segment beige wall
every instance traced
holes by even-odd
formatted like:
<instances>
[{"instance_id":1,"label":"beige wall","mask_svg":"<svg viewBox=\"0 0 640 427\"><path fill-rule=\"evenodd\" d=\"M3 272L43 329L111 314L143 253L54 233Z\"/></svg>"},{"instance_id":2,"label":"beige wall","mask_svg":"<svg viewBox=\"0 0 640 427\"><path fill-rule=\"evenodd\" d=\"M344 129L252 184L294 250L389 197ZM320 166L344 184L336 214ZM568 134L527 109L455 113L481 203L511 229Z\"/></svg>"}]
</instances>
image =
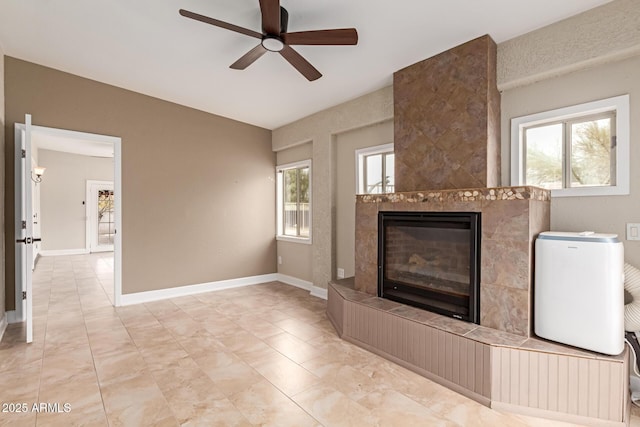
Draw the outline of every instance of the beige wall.
<instances>
[{"instance_id":1,"label":"beige wall","mask_svg":"<svg viewBox=\"0 0 640 427\"><path fill-rule=\"evenodd\" d=\"M623 240L625 236L625 224L629 222L640 222L640 123L638 119L640 112L640 56L552 78L533 84L505 91L502 96L502 140L506 142L510 141L510 118L624 94L630 94L631 139L630 144L630 196L585 197L553 197L551 204L551 229L561 231L591 231L617 233ZM640 241L624 241L625 258L635 266L640 267ZM510 153L508 144L503 145L504 158L503 169L510 173Z\"/></svg>"},{"instance_id":2,"label":"beige wall","mask_svg":"<svg viewBox=\"0 0 640 427\"><path fill-rule=\"evenodd\" d=\"M355 276L355 205L356 183L356 162L355 151L359 149L391 143L394 137L393 132L394 128L392 119L381 123L352 130L337 135L336 140L337 165L336 170L337 182L340 184L336 186L336 269L341 268L345 270L345 277Z\"/></svg>"},{"instance_id":3,"label":"beige wall","mask_svg":"<svg viewBox=\"0 0 640 427\"><path fill-rule=\"evenodd\" d=\"M640 5L638 0L616 0L540 29L501 43L498 47L498 64L497 68L498 88L502 91L529 84L549 78L640 54Z\"/></svg>"},{"instance_id":4,"label":"beige wall","mask_svg":"<svg viewBox=\"0 0 640 427\"><path fill-rule=\"evenodd\" d=\"M25 113L31 113L36 125L122 137L122 178L123 294L272 273L276 271L275 216L275 156L271 148L271 132L267 130L8 57L5 60L6 110L5 136L8 143L6 151L7 203L7 224L13 224L13 127L15 122L23 122ZM13 271L7 277L8 299L13 300ZM8 226L6 241L13 241L13 229ZM13 264L13 251L7 254L7 265Z\"/></svg>"},{"instance_id":5,"label":"beige wall","mask_svg":"<svg viewBox=\"0 0 640 427\"><path fill-rule=\"evenodd\" d=\"M312 259L312 244L300 243L285 241L277 241L278 267L278 273L309 282L311 282L313 274ZM276 161L277 165L282 165L312 158L312 142L307 142L278 152ZM312 162L312 178L315 171ZM312 197L312 206L314 201Z\"/></svg>"},{"instance_id":6,"label":"beige wall","mask_svg":"<svg viewBox=\"0 0 640 427\"><path fill-rule=\"evenodd\" d=\"M114 171L114 158L102 158L41 149L38 152L38 164L47 168L40 187L41 212L40 217L41 224L42 250L46 251L76 249L86 249L86 180L113 181Z\"/></svg>"},{"instance_id":7,"label":"beige wall","mask_svg":"<svg viewBox=\"0 0 640 427\"><path fill-rule=\"evenodd\" d=\"M0 324L5 314L5 232L4 209L5 202L4 185L4 159L5 145L4 132L0 131L0 259ZM4 69L4 53L0 45L0 129L4 129L5 118Z\"/></svg>"},{"instance_id":8,"label":"beige wall","mask_svg":"<svg viewBox=\"0 0 640 427\"><path fill-rule=\"evenodd\" d=\"M393 115L392 87L390 86L307 117L273 131L272 148L277 152L304 142L312 141L312 160L313 174L312 178L313 198L312 214L313 228L312 262L313 266L312 279L313 285L320 288L327 288L328 281L335 277L336 255L336 135L354 129L363 127L391 119Z\"/></svg>"}]
</instances>

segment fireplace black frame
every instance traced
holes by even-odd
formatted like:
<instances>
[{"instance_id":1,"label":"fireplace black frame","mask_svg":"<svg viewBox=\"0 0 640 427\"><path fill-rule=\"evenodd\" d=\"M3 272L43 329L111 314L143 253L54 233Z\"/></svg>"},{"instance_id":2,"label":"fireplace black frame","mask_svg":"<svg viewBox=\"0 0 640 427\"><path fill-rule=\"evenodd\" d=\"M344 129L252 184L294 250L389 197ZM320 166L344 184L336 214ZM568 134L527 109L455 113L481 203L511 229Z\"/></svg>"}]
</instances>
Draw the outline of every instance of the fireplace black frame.
<instances>
[{"instance_id":1,"label":"fireplace black frame","mask_svg":"<svg viewBox=\"0 0 640 427\"><path fill-rule=\"evenodd\" d=\"M480 324L480 279L481 233L481 212L393 212L379 211L378 216L378 296L431 311L437 313L476 324ZM385 279L384 269L385 261L385 226L402 225L406 226L469 229L470 264L469 275L469 293L468 304L460 304L460 299L453 301L446 301L452 298L443 294L396 281ZM441 307L447 303L453 303L466 309L466 313L457 312ZM444 303L439 306L433 305L428 301L440 301Z\"/></svg>"}]
</instances>

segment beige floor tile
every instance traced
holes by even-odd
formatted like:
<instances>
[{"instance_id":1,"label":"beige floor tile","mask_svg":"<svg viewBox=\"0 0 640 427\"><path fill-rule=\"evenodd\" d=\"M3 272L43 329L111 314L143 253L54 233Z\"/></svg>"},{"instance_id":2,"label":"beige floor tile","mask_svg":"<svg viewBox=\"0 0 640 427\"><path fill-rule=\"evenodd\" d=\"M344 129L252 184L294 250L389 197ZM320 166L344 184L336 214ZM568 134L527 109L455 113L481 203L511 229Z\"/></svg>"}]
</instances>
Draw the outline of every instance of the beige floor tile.
<instances>
[{"instance_id":1,"label":"beige floor tile","mask_svg":"<svg viewBox=\"0 0 640 427\"><path fill-rule=\"evenodd\" d=\"M284 356L280 356L265 362L256 363L254 367L261 375L287 395L291 396L309 388L319 383L321 379L308 371L296 363Z\"/></svg>"},{"instance_id":2,"label":"beige floor tile","mask_svg":"<svg viewBox=\"0 0 640 427\"><path fill-rule=\"evenodd\" d=\"M225 349L224 345L212 334L206 330L202 330L197 334L192 336L180 337L176 337L176 339L179 344L187 353L193 357L203 354L207 354Z\"/></svg>"},{"instance_id":3,"label":"beige floor tile","mask_svg":"<svg viewBox=\"0 0 640 427\"><path fill-rule=\"evenodd\" d=\"M136 377L147 372L148 367L140 353L134 349L119 351L104 355L98 355L94 356L95 369L100 385L103 387L115 382L120 382L133 377Z\"/></svg>"},{"instance_id":4,"label":"beige floor tile","mask_svg":"<svg viewBox=\"0 0 640 427\"><path fill-rule=\"evenodd\" d=\"M223 392L227 397L246 389L263 378L254 368L242 361L235 361L233 363L218 367L204 366L200 365L202 369L214 383L219 390Z\"/></svg>"},{"instance_id":5,"label":"beige floor tile","mask_svg":"<svg viewBox=\"0 0 640 427\"><path fill-rule=\"evenodd\" d=\"M163 373L159 371L156 379L161 383L159 385L165 397L174 416L180 424L204 418L213 415L222 401L226 398L224 394L218 390L213 381L201 372L188 372L184 370L180 373L174 372L166 372L172 381L168 381L168 378L162 379Z\"/></svg>"},{"instance_id":6,"label":"beige floor tile","mask_svg":"<svg viewBox=\"0 0 640 427\"><path fill-rule=\"evenodd\" d=\"M366 408L357 403L335 389L325 385L318 385L293 396L293 400L325 426L352 426L356 427L365 426L373 426L380 425L379 420Z\"/></svg>"},{"instance_id":7,"label":"beige floor tile","mask_svg":"<svg viewBox=\"0 0 640 427\"><path fill-rule=\"evenodd\" d=\"M237 321L236 320L236 324L248 332L263 340L272 336L282 333L284 330L271 323L262 319L258 316L252 315L253 316L248 316Z\"/></svg>"},{"instance_id":8,"label":"beige floor tile","mask_svg":"<svg viewBox=\"0 0 640 427\"><path fill-rule=\"evenodd\" d=\"M149 425L156 425L168 422L167 425L179 425L168 407L167 401L150 374L142 374L122 381L113 383L102 387L102 395L107 415L110 425L118 426Z\"/></svg>"},{"instance_id":9,"label":"beige floor tile","mask_svg":"<svg viewBox=\"0 0 640 427\"><path fill-rule=\"evenodd\" d=\"M0 426L21 427L32 427L36 425L37 413L33 412L32 413L29 408L29 412L23 412L17 413L13 412L7 413L3 413L0 417Z\"/></svg>"},{"instance_id":10,"label":"beige floor tile","mask_svg":"<svg viewBox=\"0 0 640 427\"><path fill-rule=\"evenodd\" d=\"M71 381L62 380L55 383L42 384L40 390L37 402L53 404L58 403L61 408L66 404L69 404L70 414L76 415L84 413L93 414L98 406L102 406L102 401L100 393L100 388L94 373L76 377ZM65 419L64 414L50 414L57 419Z\"/></svg>"},{"instance_id":11,"label":"beige floor tile","mask_svg":"<svg viewBox=\"0 0 640 427\"><path fill-rule=\"evenodd\" d=\"M293 427L312 426L318 425L317 421L297 405L288 397L266 380L261 380L247 389L230 397L231 402L235 405L252 424L256 425L289 426Z\"/></svg>"},{"instance_id":12,"label":"beige floor tile","mask_svg":"<svg viewBox=\"0 0 640 427\"><path fill-rule=\"evenodd\" d=\"M54 352L46 351L42 366L41 379L41 384L57 383L62 381L69 382L75 382L77 378L81 378L87 375L92 375L95 379L94 365L94 361L88 346L80 348L73 348L65 351L65 349L59 349Z\"/></svg>"},{"instance_id":13,"label":"beige floor tile","mask_svg":"<svg viewBox=\"0 0 640 427\"><path fill-rule=\"evenodd\" d=\"M326 316L326 302L310 296L307 291L276 282L118 308L113 308L113 260L111 254L40 258L34 276L34 344L24 344L24 325L9 325L0 344L0 402L51 403L71 404L71 413L31 412L20 414L0 414L0 426L142 426L250 426L257 425L288 426L380 426L407 425L547 427L566 424L496 412L339 338ZM634 416L630 425L640 425L640 418Z\"/></svg>"},{"instance_id":14,"label":"beige floor tile","mask_svg":"<svg viewBox=\"0 0 640 427\"><path fill-rule=\"evenodd\" d=\"M265 342L252 334L236 327L236 333L219 338L219 340L228 350L236 352L248 352L258 350L264 346Z\"/></svg>"},{"instance_id":15,"label":"beige floor tile","mask_svg":"<svg viewBox=\"0 0 640 427\"><path fill-rule=\"evenodd\" d=\"M320 347L315 347L298 338L297 337L286 332L265 339L265 342L292 360L297 363L304 363L304 362L322 355L325 351Z\"/></svg>"},{"instance_id":16,"label":"beige floor tile","mask_svg":"<svg viewBox=\"0 0 640 427\"><path fill-rule=\"evenodd\" d=\"M204 410L194 411L190 418L181 425L185 427L189 426L224 427L248 427L253 426L231 402L226 399L208 401Z\"/></svg>"},{"instance_id":17,"label":"beige floor tile","mask_svg":"<svg viewBox=\"0 0 640 427\"><path fill-rule=\"evenodd\" d=\"M467 420L466 423L458 424L433 412L428 408L412 400L406 396L393 390L389 390L382 392L378 392L372 393L361 399L359 403L366 407L371 408L371 414L379 419L380 425L387 426L396 426L401 427L415 425L452 427L463 426L475 426L475 420ZM491 426L505 426L505 424L497 423Z\"/></svg>"},{"instance_id":18,"label":"beige floor tile","mask_svg":"<svg viewBox=\"0 0 640 427\"><path fill-rule=\"evenodd\" d=\"M323 334L323 331L313 326L299 321L295 319L288 318L274 323L276 326L304 341L308 341L318 337Z\"/></svg>"}]
</instances>

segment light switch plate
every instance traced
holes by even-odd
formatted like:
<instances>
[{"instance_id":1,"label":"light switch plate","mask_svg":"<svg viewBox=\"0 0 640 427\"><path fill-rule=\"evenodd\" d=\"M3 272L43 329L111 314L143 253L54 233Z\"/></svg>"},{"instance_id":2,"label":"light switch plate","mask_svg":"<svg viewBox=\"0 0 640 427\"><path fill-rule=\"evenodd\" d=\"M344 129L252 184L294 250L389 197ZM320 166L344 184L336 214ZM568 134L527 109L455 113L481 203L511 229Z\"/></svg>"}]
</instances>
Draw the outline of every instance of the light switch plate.
<instances>
[{"instance_id":1,"label":"light switch plate","mask_svg":"<svg viewBox=\"0 0 640 427\"><path fill-rule=\"evenodd\" d=\"M626 239L629 240L640 240L640 223L627 223L626 226Z\"/></svg>"},{"instance_id":2,"label":"light switch plate","mask_svg":"<svg viewBox=\"0 0 640 427\"><path fill-rule=\"evenodd\" d=\"M339 279L343 279L345 276L345 272L343 268L338 268L337 271L337 278Z\"/></svg>"}]
</instances>

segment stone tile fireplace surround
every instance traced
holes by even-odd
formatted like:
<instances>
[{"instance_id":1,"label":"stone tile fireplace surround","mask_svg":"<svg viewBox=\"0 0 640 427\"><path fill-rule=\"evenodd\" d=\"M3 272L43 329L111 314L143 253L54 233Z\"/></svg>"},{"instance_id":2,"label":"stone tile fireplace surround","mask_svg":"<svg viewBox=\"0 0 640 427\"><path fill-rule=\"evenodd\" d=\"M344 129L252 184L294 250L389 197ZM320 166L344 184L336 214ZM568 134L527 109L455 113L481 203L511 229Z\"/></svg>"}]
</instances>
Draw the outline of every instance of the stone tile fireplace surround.
<instances>
[{"instance_id":1,"label":"stone tile fireplace surround","mask_svg":"<svg viewBox=\"0 0 640 427\"><path fill-rule=\"evenodd\" d=\"M527 337L531 335L532 306L533 240L538 233L549 229L549 218L550 200L548 191L533 187L514 187L403 193L358 196L356 206L356 228L355 289L374 296L378 296L377 283L378 226L377 219L379 211L410 211L481 212L481 229L480 325Z\"/></svg>"},{"instance_id":2,"label":"stone tile fireplace surround","mask_svg":"<svg viewBox=\"0 0 640 427\"><path fill-rule=\"evenodd\" d=\"M479 402L496 409L589 425L616 426L628 425L630 405L628 386L629 363L627 350L619 356L609 357L533 338L533 252L535 236L550 227L550 193L535 187L498 187L500 168L500 96L496 87L496 45L489 36L484 36L394 73L394 130L396 186L398 193L356 196L356 223L355 278L329 283L327 314L341 337L423 375ZM380 211L481 212L480 326L377 297L378 215Z\"/></svg>"}]
</instances>

